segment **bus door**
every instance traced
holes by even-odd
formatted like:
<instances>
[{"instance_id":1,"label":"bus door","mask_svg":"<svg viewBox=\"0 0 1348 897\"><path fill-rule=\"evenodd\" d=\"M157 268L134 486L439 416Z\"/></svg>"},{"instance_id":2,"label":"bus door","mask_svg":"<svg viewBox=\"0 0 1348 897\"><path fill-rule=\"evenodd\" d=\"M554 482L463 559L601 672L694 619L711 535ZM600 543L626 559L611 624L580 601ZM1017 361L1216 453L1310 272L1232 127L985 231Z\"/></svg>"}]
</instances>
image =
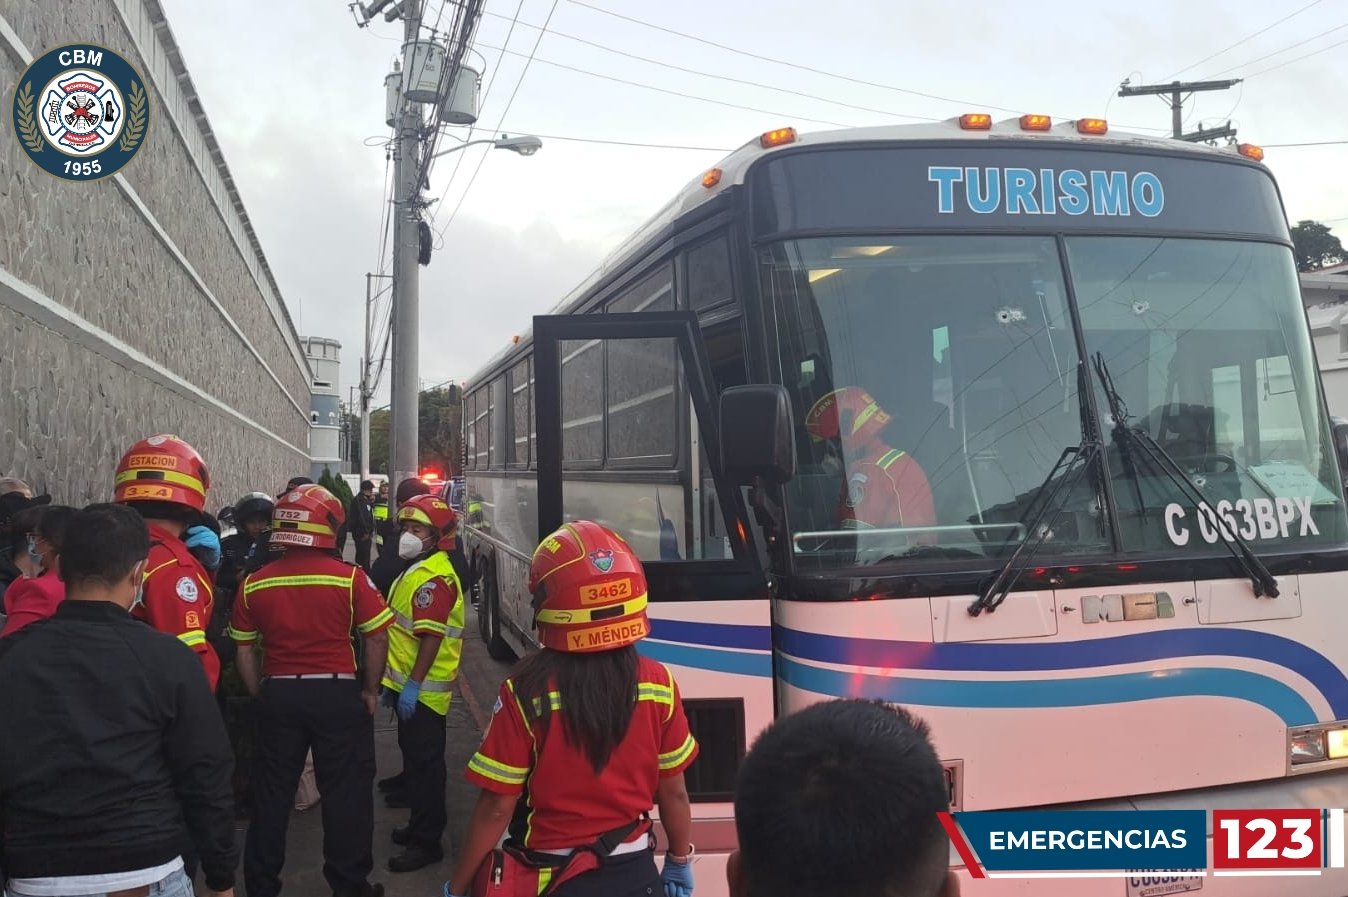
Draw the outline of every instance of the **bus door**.
<instances>
[{"instance_id":1,"label":"bus door","mask_svg":"<svg viewBox=\"0 0 1348 897\"><path fill-rule=\"evenodd\" d=\"M717 394L694 312L661 312L535 317L533 325L539 534L550 532L569 519L593 519L620 533L642 559L647 577L651 634L637 646L644 654L669 666L677 682L701 753L686 776L694 808L694 840L702 857L726 853L735 846L731 800L738 766L749 742L772 721L774 700L771 612L766 576L754 546L746 542L751 526L741 492L722 479L717 438Z\"/></svg>"}]
</instances>

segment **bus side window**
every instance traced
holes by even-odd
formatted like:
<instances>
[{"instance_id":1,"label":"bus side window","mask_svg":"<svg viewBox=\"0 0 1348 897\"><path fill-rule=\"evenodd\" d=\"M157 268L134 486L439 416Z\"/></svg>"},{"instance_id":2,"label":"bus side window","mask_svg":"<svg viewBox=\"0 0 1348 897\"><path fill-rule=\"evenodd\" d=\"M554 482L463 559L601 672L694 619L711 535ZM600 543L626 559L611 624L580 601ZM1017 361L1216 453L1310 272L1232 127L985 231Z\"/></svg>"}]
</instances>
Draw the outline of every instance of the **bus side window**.
<instances>
[{"instance_id":1,"label":"bus side window","mask_svg":"<svg viewBox=\"0 0 1348 897\"><path fill-rule=\"evenodd\" d=\"M687 284L686 306L696 311L702 311L733 299L733 282L728 238L722 233L688 251L686 256Z\"/></svg>"}]
</instances>

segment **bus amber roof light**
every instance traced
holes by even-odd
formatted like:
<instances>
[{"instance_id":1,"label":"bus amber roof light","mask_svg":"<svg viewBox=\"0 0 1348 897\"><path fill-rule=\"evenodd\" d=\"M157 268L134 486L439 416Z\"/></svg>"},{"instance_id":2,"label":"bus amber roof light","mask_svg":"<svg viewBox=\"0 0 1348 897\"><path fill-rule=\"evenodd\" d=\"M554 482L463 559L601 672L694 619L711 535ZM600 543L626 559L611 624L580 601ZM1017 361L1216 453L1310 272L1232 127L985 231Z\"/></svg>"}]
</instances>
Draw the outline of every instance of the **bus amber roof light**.
<instances>
[{"instance_id":1,"label":"bus amber roof light","mask_svg":"<svg viewBox=\"0 0 1348 897\"><path fill-rule=\"evenodd\" d=\"M716 186L720 183L723 173L720 168L711 168L703 175L701 183L703 187L709 189Z\"/></svg>"},{"instance_id":2,"label":"bus amber roof light","mask_svg":"<svg viewBox=\"0 0 1348 897\"><path fill-rule=\"evenodd\" d=\"M1108 129L1107 120L1100 118L1083 118L1076 121L1076 129L1080 134L1095 135L1102 135L1107 133Z\"/></svg>"},{"instance_id":3,"label":"bus amber roof light","mask_svg":"<svg viewBox=\"0 0 1348 897\"><path fill-rule=\"evenodd\" d=\"M760 144L762 148L766 149L789 144L795 142L797 138L797 131L793 128L788 127L773 130L763 133L760 137Z\"/></svg>"},{"instance_id":4,"label":"bus amber roof light","mask_svg":"<svg viewBox=\"0 0 1348 897\"><path fill-rule=\"evenodd\" d=\"M964 130L990 130L992 126L992 115L984 113L966 113L959 117L959 127Z\"/></svg>"},{"instance_id":5,"label":"bus amber roof light","mask_svg":"<svg viewBox=\"0 0 1348 897\"><path fill-rule=\"evenodd\" d=\"M1242 143L1238 145L1238 151L1241 155L1256 161L1263 161L1265 153L1262 147L1247 143Z\"/></svg>"},{"instance_id":6,"label":"bus amber roof light","mask_svg":"<svg viewBox=\"0 0 1348 897\"><path fill-rule=\"evenodd\" d=\"M1021 116L1019 120L1019 125L1022 131L1049 131L1052 126L1052 119L1049 115L1027 114Z\"/></svg>"}]
</instances>

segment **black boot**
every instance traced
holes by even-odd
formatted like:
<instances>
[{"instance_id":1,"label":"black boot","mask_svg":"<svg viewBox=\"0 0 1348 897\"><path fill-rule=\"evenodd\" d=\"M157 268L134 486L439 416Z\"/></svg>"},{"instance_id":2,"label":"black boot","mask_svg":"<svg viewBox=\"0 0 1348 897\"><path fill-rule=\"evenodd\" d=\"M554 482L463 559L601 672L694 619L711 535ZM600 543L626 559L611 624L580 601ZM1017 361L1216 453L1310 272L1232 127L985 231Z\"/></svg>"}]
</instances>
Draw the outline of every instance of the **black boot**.
<instances>
[{"instance_id":1,"label":"black boot","mask_svg":"<svg viewBox=\"0 0 1348 897\"><path fill-rule=\"evenodd\" d=\"M378 780L376 784L379 791L384 792L392 792L401 790L405 783L404 774L401 772L393 776Z\"/></svg>"},{"instance_id":2,"label":"black boot","mask_svg":"<svg viewBox=\"0 0 1348 897\"><path fill-rule=\"evenodd\" d=\"M388 868L395 873L414 871L439 862L443 859L443 851L437 846L433 848L413 845L408 847L400 854L391 858L388 862Z\"/></svg>"},{"instance_id":3,"label":"black boot","mask_svg":"<svg viewBox=\"0 0 1348 897\"><path fill-rule=\"evenodd\" d=\"M394 844L399 846L406 847L410 845L411 841L407 826L395 827L391 832L391 839Z\"/></svg>"}]
</instances>

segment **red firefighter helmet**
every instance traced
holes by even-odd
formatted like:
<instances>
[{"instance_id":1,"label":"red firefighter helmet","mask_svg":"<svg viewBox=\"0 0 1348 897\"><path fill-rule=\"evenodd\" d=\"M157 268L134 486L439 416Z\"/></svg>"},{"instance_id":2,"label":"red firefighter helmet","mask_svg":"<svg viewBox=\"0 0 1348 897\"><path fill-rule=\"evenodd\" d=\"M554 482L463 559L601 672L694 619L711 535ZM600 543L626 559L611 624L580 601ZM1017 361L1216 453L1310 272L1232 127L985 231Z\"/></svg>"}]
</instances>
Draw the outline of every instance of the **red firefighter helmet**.
<instances>
[{"instance_id":1,"label":"red firefighter helmet","mask_svg":"<svg viewBox=\"0 0 1348 897\"><path fill-rule=\"evenodd\" d=\"M633 551L620 536L595 522L581 520L566 524L543 540L533 555L528 586L533 595L539 638L545 647L564 652L597 652L632 645L649 634L650 626L646 611L647 587L643 567Z\"/></svg>"},{"instance_id":2,"label":"red firefighter helmet","mask_svg":"<svg viewBox=\"0 0 1348 897\"><path fill-rule=\"evenodd\" d=\"M845 444L858 444L868 442L875 438L892 419L864 389L849 386L832 391L816 401L807 414L804 427L816 440L825 440L840 436Z\"/></svg>"},{"instance_id":3,"label":"red firefighter helmet","mask_svg":"<svg viewBox=\"0 0 1348 897\"><path fill-rule=\"evenodd\" d=\"M297 487L279 497L272 514L270 545L280 547L294 546L321 549L332 549L336 547L338 532L345 520L345 513L341 503L328 489L316 484L305 484Z\"/></svg>"},{"instance_id":4,"label":"red firefighter helmet","mask_svg":"<svg viewBox=\"0 0 1348 897\"><path fill-rule=\"evenodd\" d=\"M412 496L399 506L396 517L399 524L409 521L423 524L435 530L439 537L436 548L449 550L454 547L457 527L457 515L451 506L443 500L433 495L422 494Z\"/></svg>"},{"instance_id":5,"label":"red firefighter helmet","mask_svg":"<svg viewBox=\"0 0 1348 897\"><path fill-rule=\"evenodd\" d=\"M174 435L156 435L135 443L122 457L116 468L114 501L118 503L147 502L164 502L185 506L197 511L204 511L207 490L210 486L210 476L202 458L192 446Z\"/></svg>"}]
</instances>

